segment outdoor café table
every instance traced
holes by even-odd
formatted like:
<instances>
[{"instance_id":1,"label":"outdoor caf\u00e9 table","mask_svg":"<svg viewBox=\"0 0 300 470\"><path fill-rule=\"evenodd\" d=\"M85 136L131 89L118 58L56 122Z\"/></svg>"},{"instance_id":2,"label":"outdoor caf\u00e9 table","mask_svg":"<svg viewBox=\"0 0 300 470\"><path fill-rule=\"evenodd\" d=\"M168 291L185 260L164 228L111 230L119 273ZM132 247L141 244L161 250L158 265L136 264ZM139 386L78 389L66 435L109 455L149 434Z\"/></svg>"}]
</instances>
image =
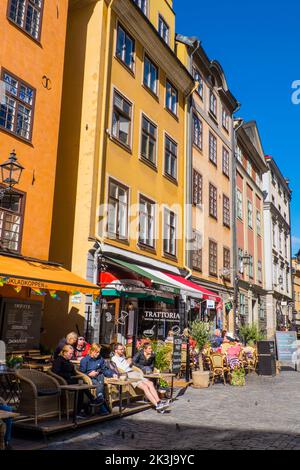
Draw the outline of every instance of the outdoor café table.
<instances>
[{"instance_id":1,"label":"outdoor caf\u00e9 table","mask_svg":"<svg viewBox=\"0 0 300 470\"><path fill-rule=\"evenodd\" d=\"M5 401L9 405L14 405L19 402L20 391L19 382L14 371L10 370L5 371L1 370L0 373L0 395Z\"/></svg>"},{"instance_id":2,"label":"outdoor caf\u00e9 table","mask_svg":"<svg viewBox=\"0 0 300 470\"><path fill-rule=\"evenodd\" d=\"M122 392L123 386L127 386L131 384L132 383L137 382L137 378L133 379L128 378L125 380L116 379L110 378L106 378L105 381L105 383L114 385L118 387L119 391L119 410L120 416L121 416L123 412L122 401ZM128 404L128 398L127 400L127 406Z\"/></svg>"},{"instance_id":3,"label":"outdoor caf\u00e9 table","mask_svg":"<svg viewBox=\"0 0 300 470\"><path fill-rule=\"evenodd\" d=\"M0 410L0 420L2 420L10 418L14 418L20 416L20 413L11 412L2 410Z\"/></svg>"},{"instance_id":4,"label":"outdoor caf\u00e9 table","mask_svg":"<svg viewBox=\"0 0 300 470\"><path fill-rule=\"evenodd\" d=\"M70 384L66 385L59 385L60 389L62 390L73 391L75 395L74 398L73 420L73 422L77 427L77 416L78 396L79 392L85 390L89 390L97 387L97 385L79 384Z\"/></svg>"},{"instance_id":5,"label":"outdoor caf\u00e9 table","mask_svg":"<svg viewBox=\"0 0 300 470\"><path fill-rule=\"evenodd\" d=\"M144 377L150 379L154 379L158 380L162 378L162 379L167 378L171 378L171 401L173 398L174 380L174 377L177 375L173 373L153 373L151 374L144 374Z\"/></svg>"},{"instance_id":6,"label":"outdoor caf\u00e9 table","mask_svg":"<svg viewBox=\"0 0 300 470\"><path fill-rule=\"evenodd\" d=\"M30 361L36 361L40 362L45 361L49 361L51 359L51 355L32 355L34 356L29 356L28 359Z\"/></svg>"}]
</instances>

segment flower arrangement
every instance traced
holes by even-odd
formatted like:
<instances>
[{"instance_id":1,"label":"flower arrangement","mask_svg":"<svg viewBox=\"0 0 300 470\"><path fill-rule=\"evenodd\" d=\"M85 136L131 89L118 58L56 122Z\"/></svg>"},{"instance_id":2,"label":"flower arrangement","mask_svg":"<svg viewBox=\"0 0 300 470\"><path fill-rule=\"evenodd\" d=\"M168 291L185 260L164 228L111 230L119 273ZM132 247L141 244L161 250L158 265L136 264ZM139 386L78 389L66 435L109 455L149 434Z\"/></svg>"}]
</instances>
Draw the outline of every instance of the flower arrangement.
<instances>
[{"instance_id":1,"label":"flower arrangement","mask_svg":"<svg viewBox=\"0 0 300 470\"><path fill-rule=\"evenodd\" d=\"M231 385L236 386L244 386L245 384L245 372L244 368L235 368L231 373Z\"/></svg>"},{"instance_id":2,"label":"flower arrangement","mask_svg":"<svg viewBox=\"0 0 300 470\"><path fill-rule=\"evenodd\" d=\"M7 366L12 369L16 368L20 368L23 363L23 357L20 355L13 355L13 354L9 356L6 361Z\"/></svg>"}]
</instances>

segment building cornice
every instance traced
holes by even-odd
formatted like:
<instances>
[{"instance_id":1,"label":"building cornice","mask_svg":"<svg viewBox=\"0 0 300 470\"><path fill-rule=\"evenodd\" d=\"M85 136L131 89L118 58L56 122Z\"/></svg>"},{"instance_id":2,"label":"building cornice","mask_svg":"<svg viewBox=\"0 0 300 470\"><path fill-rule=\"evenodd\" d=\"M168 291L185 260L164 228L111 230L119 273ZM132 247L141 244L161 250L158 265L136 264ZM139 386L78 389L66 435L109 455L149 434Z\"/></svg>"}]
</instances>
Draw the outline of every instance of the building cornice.
<instances>
[{"instance_id":1,"label":"building cornice","mask_svg":"<svg viewBox=\"0 0 300 470\"><path fill-rule=\"evenodd\" d=\"M276 221L280 221L278 222L285 227L288 233L289 236L290 234L290 226L287 222L286 220L274 204L275 203L268 201L270 202L264 202L264 210L269 210L273 218L275 216Z\"/></svg>"},{"instance_id":2,"label":"building cornice","mask_svg":"<svg viewBox=\"0 0 300 470\"><path fill-rule=\"evenodd\" d=\"M243 126L241 126L238 130L237 132L238 136L238 141L239 139L242 144L242 145L247 151L247 156L249 156L251 160L252 160L262 173L266 173L268 171L268 167L267 165L251 141Z\"/></svg>"}]
</instances>

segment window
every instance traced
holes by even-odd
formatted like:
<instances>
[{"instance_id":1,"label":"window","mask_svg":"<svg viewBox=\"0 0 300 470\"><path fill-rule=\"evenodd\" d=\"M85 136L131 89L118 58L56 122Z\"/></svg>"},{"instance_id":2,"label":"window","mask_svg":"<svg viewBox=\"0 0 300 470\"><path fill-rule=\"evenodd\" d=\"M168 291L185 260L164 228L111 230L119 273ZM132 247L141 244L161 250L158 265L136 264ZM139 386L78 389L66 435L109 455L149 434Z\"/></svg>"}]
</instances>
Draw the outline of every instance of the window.
<instances>
[{"instance_id":1,"label":"window","mask_svg":"<svg viewBox=\"0 0 300 470\"><path fill-rule=\"evenodd\" d=\"M238 161L242 164L243 162L243 157L241 149L239 146L237 146L236 151L236 157Z\"/></svg>"},{"instance_id":2,"label":"window","mask_svg":"<svg viewBox=\"0 0 300 470\"><path fill-rule=\"evenodd\" d=\"M259 188L261 187L261 177L259 172L257 172L256 175L256 183Z\"/></svg>"},{"instance_id":3,"label":"window","mask_svg":"<svg viewBox=\"0 0 300 470\"><path fill-rule=\"evenodd\" d=\"M223 196L223 225L230 227L230 201L228 197L224 195Z\"/></svg>"},{"instance_id":4,"label":"window","mask_svg":"<svg viewBox=\"0 0 300 470\"><path fill-rule=\"evenodd\" d=\"M132 104L123 97L116 90L114 93L113 116L112 131L112 135L119 141L128 147L130 147L131 139L131 130L132 108Z\"/></svg>"},{"instance_id":5,"label":"window","mask_svg":"<svg viewBox=\"0 0 300 470\"><path fill-rule=\"evenodd\" d=\"M144 80L143 82L146 87L150 89L153 93L157 95L158 93L158 69L154 63L150 60L148 56L145 55L144 62Z\"/></svg>"},{"instance_id":6,"label":"window","mask_svg":"<svg viewBox=\"0 0 300 470\"><path fill-rule=\"evenodd\" d=\"M167 209L165 209L164 216L164 252L167 254L171 255L176 256L176 214L173 212Z\"/></svg>"},{"instance_id":7,"label":"window","mask_svg":"<svg viewBox=\"0 0 300 470\"><path fill-rule=\"evenodd\" d=\"M142 244L154 248L155 224L155 203L142 196L140 198L139 223L139 242Z\"/></svg>"},{"instance_id":8,"label":"window","mask_svg":"<svg viewBox=\"0 0 300 470\"><path fill-rule=\"evenodd\" d=\"M276 247L276 225L273 219L272 224L272 237L273 247L277 248Z\"/></svg>"},{"instance_id":9,"label":"window","mask_svg":"<svg viewBox=\"0 0 300 470\"><path fill-rule=\"evenodd\" d=\"M225 129L229 132L230 116L227 110L223 107L222 112L222 124Z\"/></svg>"},{"instance_id":10,"label":"window","mask_svg":"<svg viewBox=\"0 0 300 470\"><path fill-rule=\"evenodd\" d=\"M109 237L121 239L126 240L128 237L128 188L112 180L109 180L108 217L108 233Z\"/></svg>"},{"instance_id":11,"label":"window","mask_svg":"<svg viewBox=\"0 0 300 470\"><path fill-rule=\"evenodd\" d=\"M274 259L273 262L273 285L276 286L278 285L278 265L276 261Z\"/></svg>"},{"instance_id":12,"label":"window","mask_svg":"<svg viewBox=\"0 0 300 470\"><path fill-rule=\"evenodd\" d=\"M229 270L230 270L230 251L229 249L224 247L223 250L223 265L224 269Z\"/></svg>"},{"instance_id":13,"label":"window","mask_svg":"<svg viewBox=\"0 0 300 470\"><path fill-rule=\"evenodd\" d=\"M194 168L193 171L193 204L195 205L202 204L202 200L203 184L202 175L200 175Z\"/></svg>"},{"instance_id":14,"label":"window","mask_svg":"<svg viewBox=\"0 0 300 470\"><path fill-rule=\"evenodd\" d=\"M223 146L222 159L222 168L223 174L225 174L229 179L230 174L229 159L229 154L228 150L224 147Z\"/></svg>"},{"instance_id":15,"label":"window","mask_svg":"<svg viewBox=\"0 0 300 470\"><path fill-rule=\"evenodd\" d=\"M244 254L243 253L243 249L239 248L238 251L238 263L239 273L243 274L244 270L243 265L243 258Z\"/></svg>"},{"instance_id":16,"label":"window","mask_svg":"<svg viewBox=\"0 0 300 470\"><path fill-rule=\"evenodd\" d=\"M243 218L243 197L241 191L237 189L237 217L242 220Z\"/></svg>"},{"instance_id":17,"label":"window","mask_svg":"<svg viewBox=\"0 0 300 470\"><path fill-rule=\"evenodd\" d=\"M198 82L197 92L203 101L203 95L204 83L202 77L200 73L197 69L198 68L193 67L193 76L194 80Z\"/></svg>"},{"instance_id":18,"label":"window","mask_svg":"<svg viewBox=\"0 0 300 470\"><path fill-rule=\"evenodd\" d=\"M134 66L134 50L135 44L134 40L125 30L122 26L118 25L117 34L117 44L116 55L129 69L133 70Z\"/></svg>"},{"instance_id":19,"label":"window","mask_svg":"<svg viewBox=\"0 0 300 470\"><path fill-rule=\"evenodd\" d=\"M213 185L210 182L209 187L209 215L217 219L217 188Z\"/></svg>"},{"instance_id":20,"label":"window","mask_svg":"<svg viewBox=\"0 0 300 470\"><path fill-rule=\"evenodd\" d=\"M259 300L258 303L259 316L261 320L264 320L265 318L265 312L263 303Z\"/></svg>"},{"instance_id":21,"label":"window","mask_svg":"<svg viewBox=\"0 0 300 470\"><path fill-rule=\"evenodd\" d=\"M247 202L247 212L248 226L249 228L253 228L253 206L251 201L249 199Z\"/></svg>"},{"instance_id":22,"label":"window","mask_svg":"<svg viewBox=\"0 0 300 470\"><path fill-rule=\"evenodd\" d=\"M200 149L202 149L202 140L203 132L202 123L198 117L194 114L193 115L193 143Z\"/></svg>"},{"instance_id":23,"label":"window","mask_svg":"<svg viewBox=\"0 0 300 470\"><path fill-rule=\"evenodd\" d=\"M284 238L285 254L286 259L288 256L288 247L287 240L287 236L285 233Z\"/></svg>"},{"instance_id":24,"label":"window","mask_svg":"<svg viewBox=\"0 0 300 470\"><path fill-rule=\"evenodd\" d=\"M240 294L240 315L242 316L246 316L246 305L245 296L244 294Z\"/></svg>"},{"instance_id":25,"label":"window","mask_svg":"<svg viewBox=\"0 0 300 470\"><path fill-rule=\"evenodd\" d=\"M178 94L177 90L173 87L169 81L167 81L166 84L166 105L167 109L171 111L174 115L177 115L178 95Z\"/></svg>"},{"instance_id":26,"label":"window","mask_svg":"<svg viewBox=\"0 0 300 470\"><path fill-rule=\"evenodd\" d=\"M165 138L165 174L172 177L174 179L178 178L177 177L177 144L171 139L167 136Z\"/></svg>"},{"instance_id":27,"label":"window","mask_svg":"<svg viewBox=\"0 0 300 470\"><path fill-rule=\"evenodd\" d=\"M209 157L210 161L216 165L217 165L217 140L215 136L210 132L209 133Z\"/></svg>"},{"instance_id":28,"label":"window","mask_svg":"<svg viewBox=\"0 0 300 470\"><path fill-rule=\"evenodd\" d=\"M250 160L247 160L247 172L251 177L252 175L252 165Z\"/></svg>"},{"instance_id":29,"label":"window","mask_svg":"<svg viewBox=\"0 0 300 470\"><path fill-rule=\"evenodd\" d=\"M217 117L217 101L216 97L212 91L210 91L210 96L209 109L211 113L212 113L214 117Z\"/></svg>"},{"instance_id":30,"label":"window","mask_svg":"<svg viewBox=\"0 0 300 470\"><path fill-rule=\"evenodd\" d=\"M147 16L148 8L148 0L134 0L134 1L137 5L142 11L144 14L145 15Z\"/></svg>"},{"instance_id":31,"label":"window","mask_svg":"<svg viewBox=\"0 0 300 470\"><path fill-rule=\"evenodd\" d=\"M5 129L20 137L30 141L32 134L33 114L35 95L34 89L21 80L14 76L8 72L3 70L2 73L2 79L5 85L5 93L3 101L0 105L0 127Z\"/></svg>"},{"instance_id":32,"label":"window","mask_svg":"<svg viewBox=\"0 0 300 470\"><path fill-rule=\"evenodd\" d=\"M252 278L253 278L253 256L251 255L249 255L249 277Z\"/></svg>"},{"instance_id":33,"label":"window","mask_svg":"<svg viewBox=\"0 0 300 470\"><path fill-rule=\"evenodd\" d=\"M1 250L7 250L15 252L21 252L21 236L23 221L24 208L23 199L23 195L15 192L11 194L6 194L0 201L0 246Z\"/></svg>"},{"instance_id":34,"label":"window","mask_svg":"<svg viewBox=\"0 0 300 470\"><path fill-rule=\"evenodd\" d=\"M156 151L157 131L157 127L149 120L143 115L142 118L142 127L141 150L141 156L147 160L154 164L156 163Z\"/></svg>"},{"instance_id":35,"label":"window","mask_svg":"<svg viewBox=\"0 0 300 470\"><path fill-rule=\"evenodd\" d=\"M278 245L280 253L282 253L282 229L283 228L279 227L278 234Z\"/></svg>"},{"instance_id":36,"label":"window","mask_svg":"<svg viewBox=\"0 0 300 470\"><path fill-rule=\"evenodd\" d=\"M256 215L256 220L257 234L260 235L261 235L261 214L259 210L257 210Z\"/></svg>"},{"instance_id":37,"label":"window","mask_svg":"<svg viewBox=\"0 0 300 470\"><path fill-rule=\"evenodd\" d=\"M39 40L40 36L41 28L41 18L42 14L43 0L10 0L8 10L8 15L9 19L13 21L17 25L25 31L36 40Z\"/></svg>"},{"instance_id":38,"label":"window","mask_svg":"<svg viewBox=\"0 0 300 470\"><path fill-rule=\"evenodd\" d=\"M192 254L192 268L197 271L201 272L202 270L202 238L201 233L197 231L193 231L194 243Z\"/></svg>"},{"instance_id":39,"label":"window","mask_svg":"<svg viewBox=\"0 0 300 470\"><path fill-rule=\"evenodd\" d=\"M289 292L289 285L290 287L289 278L289 270L287 270L286 273L286 290L288 294Z\"/></svg>"},{"instance_id":40,"label":"window","mask_svg":"<svg viewBox=\"0 0 300 470\"><path fill-rule=\"evenodd\" d=\"M213 241L210 240L209 243L209 274L213 276L217 276L217 243Z\"/></svg>"},{"instance_id":41,"label":"window","mask_svg":"<svg viewBox=\"0 0 300 470\"><path fill-rule=\"evenodd\" d=\"M257 270L257 277L259 282L262 283L262 262L260 261L258 261Z\"/></svg>"},{"instance_id":42,"label":"window","mask_svg":"<svg viewBox=\"0 0 300 470\"><path fill-rule=\"evenodd\" d=\"M159 33L160 35L167 44L169 45L169 27L167 23L164 20L161 15L159 15L158 28Z\"/></svg>"}]
</instances>

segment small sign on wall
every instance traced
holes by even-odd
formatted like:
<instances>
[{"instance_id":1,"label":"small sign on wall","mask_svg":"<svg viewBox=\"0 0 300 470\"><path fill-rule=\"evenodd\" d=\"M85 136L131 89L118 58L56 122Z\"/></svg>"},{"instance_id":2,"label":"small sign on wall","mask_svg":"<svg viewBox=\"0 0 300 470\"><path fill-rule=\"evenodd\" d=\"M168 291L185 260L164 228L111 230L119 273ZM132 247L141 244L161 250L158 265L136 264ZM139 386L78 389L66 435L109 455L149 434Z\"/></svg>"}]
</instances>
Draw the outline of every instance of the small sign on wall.
<instances>
[{"instance_id":1,"label":"small sign on wall","mask_svg":"<svg viewBox=\"0 0 300 470\"><path fill-rule=\"evenodd\" d=\"M215 301L213 300L207 300L207 309L215 309Z\"/></svg>"},{"instance_id":2,"label":"small sign on wall","mask_svg":"<svg viewBox=\"0 0 300 470\"><path fill-rule=\"evenodd\" d=\"M80 293L78 294L72 295L71 298L71 303L74 304L80 304L82 301L82 294Z\"/></svg>"}]
</instances>

